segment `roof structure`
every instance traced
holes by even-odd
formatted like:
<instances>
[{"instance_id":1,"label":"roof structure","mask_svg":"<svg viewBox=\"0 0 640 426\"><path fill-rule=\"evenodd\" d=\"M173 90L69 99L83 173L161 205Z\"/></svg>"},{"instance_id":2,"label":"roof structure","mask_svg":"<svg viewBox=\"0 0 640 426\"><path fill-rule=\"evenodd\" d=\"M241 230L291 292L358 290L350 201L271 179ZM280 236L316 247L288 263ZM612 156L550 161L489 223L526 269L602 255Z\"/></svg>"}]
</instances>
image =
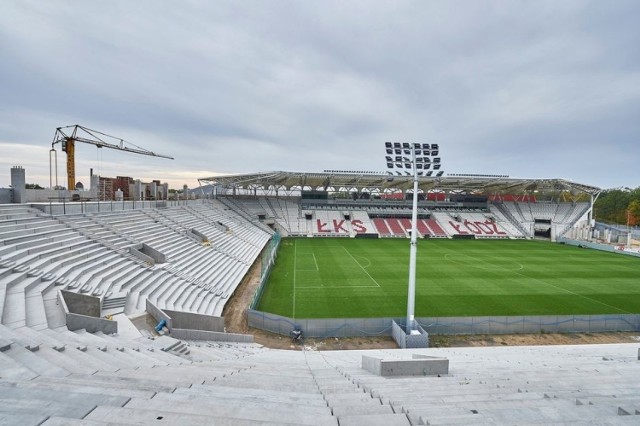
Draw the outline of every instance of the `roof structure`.
<instances>
[{"instance_id":1,"label":"roof structure","mask_svg":"<svg viewBox=\"0 0 640 426\"><path fill-rule=\"evenodd\" d=\"M354 189L359 191L380 192L406 191L413 188L413 176L395 176L374 172L340 172L318 173L274 171L244 174L231 174L198 179L203 184L221 185L226 188L231 188L252 190L259 189L267 191L276 190L311 190L350 191ZM446 192L450 193L517 194L567 191L574 194L585 193L594 196L601 192L600 188L563 179L524 179L490 175L449 175L440 177L419 176L419 189L425 192Z\"/></svg>"}]
</instances>

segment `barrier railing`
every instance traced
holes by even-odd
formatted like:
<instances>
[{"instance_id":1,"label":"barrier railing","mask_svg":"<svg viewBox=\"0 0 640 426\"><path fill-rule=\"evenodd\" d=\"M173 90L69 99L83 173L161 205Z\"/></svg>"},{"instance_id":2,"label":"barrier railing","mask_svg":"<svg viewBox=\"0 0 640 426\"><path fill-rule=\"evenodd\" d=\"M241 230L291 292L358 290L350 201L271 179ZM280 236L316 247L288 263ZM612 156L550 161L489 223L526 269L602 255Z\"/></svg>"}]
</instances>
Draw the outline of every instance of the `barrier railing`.
<instances>
[{"instance_id":1,"label":"barrier railing","mask_svg":"<svg viewBox=\"0 0 640 426\"><path fill-rule=\"evenodd\" d=\"M281 236L279 232L276 232L269 241L267 249L263 253L262 258L260 283L254 294L249 308L252 310L256 308L260 300L265 286L277 257L278 250L281 240Z\"/></svg>"}]
</instances>

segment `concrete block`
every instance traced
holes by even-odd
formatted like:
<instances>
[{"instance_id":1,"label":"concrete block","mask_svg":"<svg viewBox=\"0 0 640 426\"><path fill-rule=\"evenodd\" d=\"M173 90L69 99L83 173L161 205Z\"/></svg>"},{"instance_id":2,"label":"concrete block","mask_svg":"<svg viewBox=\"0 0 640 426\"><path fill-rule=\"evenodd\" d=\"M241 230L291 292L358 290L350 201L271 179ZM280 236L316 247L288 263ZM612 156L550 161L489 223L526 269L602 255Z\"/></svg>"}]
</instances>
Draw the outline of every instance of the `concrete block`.
<instances>
[{"instance_id":1,"label":"concrete block","mask_svg":"<svg viewBox=\"0 0 640 426\"><path fill-rule=\"evenodd\" d=\"M387 360L380 358L362 355L362 368L370 372L379 376L423 376L444 375L448 375L449 359L419 356L414 356L414 359L399 359Z\"/></svg>"},{"instance_id":2,"label":"concrete block","mask_svg":"<svg viewBox=\"0 0 640 426\"><path fill-rule=\"evenodd\" d=\"M340 418L340 426L359 426L363 425L372 426L412 426L405 414L366 414L364 415L360 415L344 416Z\"/></svg>"}]
</instances>

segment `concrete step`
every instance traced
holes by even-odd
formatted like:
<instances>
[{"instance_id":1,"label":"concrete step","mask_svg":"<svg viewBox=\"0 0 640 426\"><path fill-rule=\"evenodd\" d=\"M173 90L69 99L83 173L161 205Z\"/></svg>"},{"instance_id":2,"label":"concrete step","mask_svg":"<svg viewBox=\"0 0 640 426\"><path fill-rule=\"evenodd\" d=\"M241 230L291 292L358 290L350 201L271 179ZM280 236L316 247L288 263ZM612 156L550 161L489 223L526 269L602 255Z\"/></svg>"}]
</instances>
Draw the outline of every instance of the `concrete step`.
<instances>
[{"instance_id":1,"label":"concrete step","mask_svg":"<svg viewBox=\"0 0 640 426\"><path fill-rule=\"evenodd\" d=\"M296 423L270 422L258 420L247 420L206 415L186 413L178 413L163 409L146 409L122 407L99 406L83 419L83 420L109 422L112 418L124 424L143 426L158 425L160 420L163 424L187 426L207 426L211 425L222 426L249 426L272 425L276 424L285 425L293 425Z\"/></svg>"},{"instance_id":2,"label":"concrete step","mask_svg":"<svg viewBox=\"0 0 640 426\"><path fill-rule=\"evenodd\" d=\"M412 426L405 414L393 414L373 414L345 415L340 418L340 426L359 426L363 425L372 426Z\"/></svg>"},{"instance_id":3,"label":"concrete step","mask_svg":"<svg viewBox=\"0 0 640 426\"><path fill-rule=\"evenodd\" d=\"M31 396L26 398L0 398L0 413L10 413L14 415L20 415L25 414L39 416L46 418L50 416L60 416L80 419L86 416L95 409L96 405L90 401L84 400L65 402L54 401L47 399L38 399Z\"/></svg>"},{"instance_id":4,"label":"concrete step","mask_svg":"<svg viewBox=\"0 0 640 426\"><path fill-rule=\"evenodd\" d=\"M73 374L63 379L59 378L49 378L37 377L33 382L43 382L50 384L76 385L81 387L85 386L127 390L135 390L153 392L173 392L175 387L159 380L156 380L152 377L144 379L140 379L111 376L89 375Z\"/></svg>"},{"instance_id":5,"label":"concrete step","mask_svg":"<svg viewBox=\"0 0 640 426\"><path fill-rule=\"evenodd\" d=\"M24 426L37 426L43 424L44 421L48 419L48 415L42 414L17 413L5 412L0 412L0 425L4 425L11 426L9 425Z\"/></svg>"},{"instance_id":6,"label":"concrete step","mask_svg":"<svg viewBox=\"0 0 640 426\"><path fill-rule=\"evenodd\" d=\"M49 361L35 352L33 352L17 345L12 345L10 349L2 353L9 357L24 367L39 375L51 377L64 377L70 374L70 372Z\"/></svg>"},{"instance_id":7,"label":"concrete step","mask_svg":"<svg viewBox=\"0 0 640 426\"><path fill-rule=\"evenodd\" d=\"M240 398L216 397L215 399L202 395L198 395L186 393L174 393L170 394L166 393L157 393L153 399L160 401L165 401L169 405L173 404L177 402L193 404L203 404L211 407L216 406L222 406L226 409L236 407L237 410L241 411L247 406L258 406L265 410L271 410L275 412L282 411L289 412L298 410L301 406L298 402L290 401L269 401L264 399L248 398L244 400ZM304 405L306 414L317 414L322 416L327 414L331 414L331 410L319 396L316 400L309 399L304 402L317 401L319 402Z\"/></svg>"},{"instance_id":8,"label":"concrete step","mask_svg":"<svg viewBox=\"0 0 640 426\"><path fill-rule=\"evenodd\" d=\"M271 402L275 403L284 402L290 402L306 406L316 406L327 407L327 402L320 398L318 394L311 394L283 391L273 391L266 392L260 389L240 389L232 387L194 384L188 388L177 388L174 393L176 395L182 395L202 397L208 397L213 399L232 400L244 400L248 403L253 402Z\"/></svg>"},{"instance_id":9,"label":"concrete step","mask_svg":"<svg viewBox=\"0 0 640 426\"><path fill-rule=\"evenodd\" d=\"M30 380L37 377L39 375L37 373L25 367L19 362L10 357L3 352L0 352L0 377L6 380Z\"/></svg>"},{"instance_id":10,"label":"concrete step","mask_svg":"<svg viewBox=\"0 0 640 426\"><path fill-rule=\"evenodd\" d=\"M151 399L147 400L133 398L127 403L126 408L136 408L150 410L164 410L177 413L194 414L207 416L241 420L277 422L305 425L318 425L325 424L336 425L337 421L330 413L330 409L310 408L302 408L290 410L285 409L277 409L277 405L269 405L265 404L251 405L245 404L245 406L217 404L213 401L206 403L199 401L176 401Z\"/></svg>"},{"instance_id":11,"label":"concrete step","mask_svg":"<svg viewBox=\"0 0 640 426\"><path fill-rule=\"evenodd\" d=\"M49 418L40 425L44 426L115 426L124 425L127 423L119 423L114 420L104 421L94 421L85 419L77 419L66 417L54 416Z\"/></svg>"},{"instance_id":12,"label":"concrete step","mask_svg":"<svg viewBox=\"0 0 640 426\"><path fill-rule=\"evenodd\" d=\"M131 398L127 396L119 396L105 395L99 392L91 394L67 391L61 392L55 389L50 389L34 387L0 386L0 399L16 399L31 400L35 399L49 402L50 403L75 404L79 405L86 404L95 406L101 405L124 406Z\"/></svg>"},{"instance_id":13,"label":"concrete step","mask_svg":"<svg viewBox=\"0 0 640 426\"><path fill-rule=\"evenodd\" d=\"M345 404L333 406L331 407L333 415L337 417L340 421L344 417L359 415L375 415L394 414L393 408L389 405L385 405L372 403L373 404Z\"/></svg>"}]
</instances>

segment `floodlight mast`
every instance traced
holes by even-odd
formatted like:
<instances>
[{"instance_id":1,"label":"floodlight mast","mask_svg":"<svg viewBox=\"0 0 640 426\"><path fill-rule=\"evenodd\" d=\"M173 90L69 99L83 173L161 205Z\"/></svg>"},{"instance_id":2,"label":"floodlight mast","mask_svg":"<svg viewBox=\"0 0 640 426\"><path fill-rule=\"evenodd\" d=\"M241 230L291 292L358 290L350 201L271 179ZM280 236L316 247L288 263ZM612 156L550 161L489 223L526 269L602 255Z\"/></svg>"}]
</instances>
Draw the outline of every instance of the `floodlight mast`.
<instances>
[{"instance_id":1,"label":"floodlight mast","mask_svg":"<svg viewBox=\"0 0 640 426\"><path fill-rule=\"evenodd\" d=\"M431 156L437 156L439 151L439 147L436 143L431 145L427 144L391 142L385 142L387 156L386 159L388 169L398 168L406 170L408 176L413 175L413 188L412 213L410 243L410 251L407 304L406 333L409 334L415 329L415 303L417 248L417 240L418 232L417 228L418 204L418 178L423 175L424 171L431 168ZM435 157L433 161L434 170L440 170L440 157ZM403 156L411 154L411 159ZM431 170L426 174L431 177ZM436 176L440 176L442 172L438 172ZM397 175L402 175L397 170Z\"/></svg>"},{"instance_id":2,"label":"floodlight mast","mask_svg":"<svg viewBox=\"0 0 640 426\"><path fill-rule=\"evenodd\" d=\"M412 224L410 244L409 280L408 287L407 317L406 332L409 335L414 328L415 314L415 298L416 276L417 248L417 217L418 195L418 171L416 165L416 156L415 147L412 148L413 188L412 211Z\"/></svg>"}]
</instances>

